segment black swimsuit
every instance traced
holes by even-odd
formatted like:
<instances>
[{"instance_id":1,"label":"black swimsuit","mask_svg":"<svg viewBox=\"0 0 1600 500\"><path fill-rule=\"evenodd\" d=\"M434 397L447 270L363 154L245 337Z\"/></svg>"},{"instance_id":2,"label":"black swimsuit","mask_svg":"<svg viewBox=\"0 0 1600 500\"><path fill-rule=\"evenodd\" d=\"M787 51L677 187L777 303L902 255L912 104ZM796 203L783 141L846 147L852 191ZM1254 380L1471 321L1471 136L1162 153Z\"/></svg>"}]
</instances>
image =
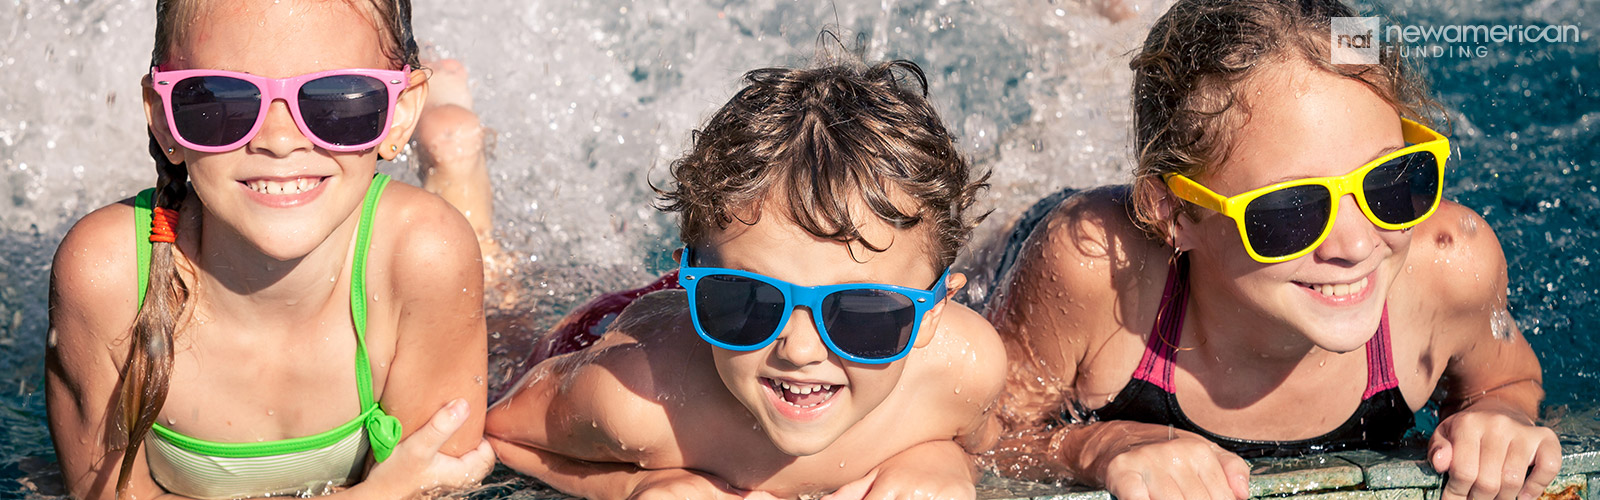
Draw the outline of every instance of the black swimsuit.
<instances>
[{"instance_id":1,"label":"black swimsuit","mask_svg":"<svg viewBox=\"0 0 1600 500\"><path fill-rule=\"evenodd\" d=\"M1179 407L1172 378L1178 343L1180 339L1188 294L1187 259L1180 258L1170 266L1159 314L1139 365L1129 383L1105 406L1092 412L1093 419L1102 420L1128 420L1172 427L1196 433L1245 458L1294 456L1354 448L1383 448L1397 446L1414 423L1414 418L1399 389L1389 344L1389 324L1386 306L1378 331L1366 345L1368 378L1362 399L1355 411L1343 424L1322 436L1294 441L1264 441L1229 438L1208 432L1189 420Z\"/></svg>"}]
</instances>

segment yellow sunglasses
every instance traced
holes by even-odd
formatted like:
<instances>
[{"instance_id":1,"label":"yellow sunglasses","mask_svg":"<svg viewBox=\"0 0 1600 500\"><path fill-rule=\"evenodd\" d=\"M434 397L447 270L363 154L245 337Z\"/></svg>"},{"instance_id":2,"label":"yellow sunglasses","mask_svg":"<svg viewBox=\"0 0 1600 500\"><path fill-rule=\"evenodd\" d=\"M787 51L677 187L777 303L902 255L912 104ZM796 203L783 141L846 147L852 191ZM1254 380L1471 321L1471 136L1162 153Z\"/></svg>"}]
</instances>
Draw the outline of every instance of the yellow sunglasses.
<instances>
[{"instance_id":1,"label":"yellow sunglasses","mask_svg":"<svg viewBox=\"0 0 1600 500\"><path fill-rule=\"evenodd\" d=\"M1440 204L1444 168L1450 153L1448 139L1437 132L1408 119L1402 118L1403 139L1412 145L1380 157L1345 175L1299 179L1270 185L1230 197L1220 195L1181 174L1171 173L1164 175L1165 184L1180 198L1234 219L1246 250L1256 260L1263 263L1276 263L1299 258L1311 252L1328 237L1338 211L1338 200L1353 193L1361 210L1374 225L1385 230L1398 230L1415 226L1431 215Z\"/></svg>"}]
</instances>

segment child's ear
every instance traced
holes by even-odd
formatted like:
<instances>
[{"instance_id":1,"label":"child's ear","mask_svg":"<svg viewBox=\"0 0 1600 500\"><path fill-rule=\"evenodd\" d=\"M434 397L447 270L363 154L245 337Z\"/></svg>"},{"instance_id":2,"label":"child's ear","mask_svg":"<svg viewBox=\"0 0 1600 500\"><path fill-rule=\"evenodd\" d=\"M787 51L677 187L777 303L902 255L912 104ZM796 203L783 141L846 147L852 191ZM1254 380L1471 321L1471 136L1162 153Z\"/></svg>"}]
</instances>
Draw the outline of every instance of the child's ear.
<instances>
[{"instance_id":1,"label":"child's ear","mask_svg":"<svg viewBox=\"0 0 1600 500\"><path fill-rule=\"evenodd\" d=\"M963 273L953 272L948 275L946 283L947 292L945 296L939 298L939 303L926 313L923 317L914 347L919 349L929 344L937 331L944 308L950 303L955 294L967 284L967 279Z\"/></svg>"},{"instance_id":2,"label":"child's ear","mask_svg":"<svg viewBox=\"0 0 1600 500\"><path fill-rule=\"evenodd\" d=\"M1150 177L1142 180L1137 189L1146 190L1144 198L1148 201L1147 208L1148 212L1160 225L1159 230L1165 243L1169 246L1181 251L1195 248L1193 223L1184 201L1180 199L1156 177Z\"/></svg>"},{"instance_id":3,"label":"child's ear","mask_svg":"<svg viewBox=\"0 0 1600 500\"><path fill-rule=\"evenodd\" d=\"M153 83L150 75L146 74L141 81L143 101L143 107L147 121L148 128L165 154L169 162L176 165L184 163L185 150L177 144L176 140L172 137L170 128L167 124L165 111L160 96L153 87Z\"/></svg>"},{"instance_id":4,"label":"child's ear","mask_svg":"<svg viewBox=\"0 0 1600 500\"><path fill-rule=\"evenodd\" d=\"M426 102L430 74L427 70L415 69L409 75L409 85L398 96L392 121L388 133L383 142L377 146L379 156L386 160L394 160L409 141L421 115Z\"/></svg>"}]
</instances>

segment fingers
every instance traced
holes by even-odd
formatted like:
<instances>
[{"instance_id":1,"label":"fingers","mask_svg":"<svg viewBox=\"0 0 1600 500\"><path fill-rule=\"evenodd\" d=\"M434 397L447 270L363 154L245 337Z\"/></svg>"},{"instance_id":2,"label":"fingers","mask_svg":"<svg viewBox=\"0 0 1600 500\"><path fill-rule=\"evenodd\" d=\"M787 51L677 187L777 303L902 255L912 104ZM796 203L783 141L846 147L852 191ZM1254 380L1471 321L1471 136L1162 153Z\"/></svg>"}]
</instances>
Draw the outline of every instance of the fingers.
<instances>
[{"instance_id":1,"label":"fingers","mask_svg":"<svg viewBox=\"0 0 1600 500\"><path fill-rule=\"evenodd\" d=\"M1507 483L1508 476L1516 478L1513 492L1520 489L1523 477L1526 470L1525 466L1517 467L1515 471L1508 470L1505 460L1510 443L1506 437L1498 435L1483 435L1479 440L1477 448L1478 465L1476 469L1476 481L1472 481L1471 498L1497 498L1503 489L1514 487Z\"/></svg>"},{"instance_id":2,"label":"fingers","mask_svg":"<svg viewBox=\"0 0 1600 500\"><path fill-rule=\"evenodd\" d=\"M1538 498L1559 473L1562 458L1559 442L1554 433L1547 428L1539 428L1545 435L1539 441L1532 457L1531 467L1528 477L1517 498L1530 500Z\"/></svg>"},{"instance_id":3,"label":"fingers","mask_svg":"<svg viewBox=\"0 0 1600 500\"><path fill-rule=\"evenodd\" d=\"M488 440L482 439L477 447L458 459L469 467L468 480L472 482L479 482L491 472L496 461L496 456L491 445Z\"/></svg>"},{"instance_id":4,"label":"fingers","mask_svg":"<svg viewBox=\"0 0 1600 500\"><path fill-rule=\"evenodd\" d=\"M1166 500L1177 499L1200 500L1232 500L1248 498L1248 484L1249 466L1244 460L1197 436L1192 439L1181 438L1158 445L1136 448L1113 458L1108 465L1105 487L1118 500Z\"/></svg>"},{"instance_id":5,"label":"fingers","mask_svg":"<svg viewBox=\"0 0 1600 500\"><path fill-rule=\"evenodd\" d=\"M1197 464L1196 476L1200 481L1200 485L1211 499L1218 500L1226 500L1238 498L1231 487L1225 469L1226 457L1238 458L1218 448L1209 464Z\"/></svg>"},{"instance_id":6,"label":"fingers","mask_svg":"<svg viewBox=\"0 0 1600 500\"><path fill-rule=\"evenodd\" d=\"M1449 471L1454 458L1453 450L1448 438L1449 431L1447 427L1441 426L1435 433L1430 440L1429 451L1428 455L1430 463L1434 468L1436 472L1443 474Z\"/></svg>"},{"instance_id":7,"label":"fingers","mask_svg":"<svg viewBox=\"0 0 1600 500\"><path fill-rule=\"evenodd\" d=\"M823 497L822 500L863 500L870 489L878 473L878 469L874 469L863 478L852 482Z\"/></svg>"},{"instance_id":8,"label":"fingers","mask_svg":"<svg viewBox=\"0 0 1600 500\"><path fill-rule=\"evenodd\" d=\"M437 453L453 434L458 429L466 422L468 414L467 404L464 399L458 398L446 404L431 417L428 423L406 438L397 447L406 449L406 453L421 458L430 458Z\"/></svg>"},{"instance_id":9,"label":"fingers","mask_svg":"<svg viewBox=\"0 0 1600 500\"><path fill-rule=\"evenodd\" d=\"M1152 498L1150 490L1141 474L1130 472L1123 472L1113 474L1106 478L1105 487L1114 497L1120 500L1148 500Z\"/></svg>"},{"instance_id":10,"label":"fingers","mask_svg":"<svg viewBox=\"0 0 1600 500\"><path fill-rule=\"evenodd\" d=\"M1441 472L1447 472L1448 481L1441 492L1441 500L1460 500L1468 498L1473 491L1474 484L1478 481L1480 469L1479 454L1479 440L1476 435L1458 435L1467 433L1458 432L1451 438L1449 467Z\"/></svg>"},{"instance_id":11,"label":"fingers","mask_svg":"<svg viewBox=\"0 0 1600 500\"><path fill-rule=\"evenodd\" d=\"M1503 500L1537 498L1559 473L1561 459L1559 442L1551 429L1531 425L1505 415L1461 413L1453 416L1441 425L1432 440L1430 448L1430 460L1438 471L1448 474L1448 479L1441 492L1441 500L1472 498L1492 498Z\"/></svg>"},{"instance_id":12,"label":"fingers","mask_svg":"<svg viewBox=\"0 0 1600 500\"><path fill-rule=\"evenodd\" d=\"M1250 497L1249 484L1250 467L1247 461L1229 452L1222 460L1222 469L1231 493L1238 499L1246 499Z\"/></svg>"}]
</instances>

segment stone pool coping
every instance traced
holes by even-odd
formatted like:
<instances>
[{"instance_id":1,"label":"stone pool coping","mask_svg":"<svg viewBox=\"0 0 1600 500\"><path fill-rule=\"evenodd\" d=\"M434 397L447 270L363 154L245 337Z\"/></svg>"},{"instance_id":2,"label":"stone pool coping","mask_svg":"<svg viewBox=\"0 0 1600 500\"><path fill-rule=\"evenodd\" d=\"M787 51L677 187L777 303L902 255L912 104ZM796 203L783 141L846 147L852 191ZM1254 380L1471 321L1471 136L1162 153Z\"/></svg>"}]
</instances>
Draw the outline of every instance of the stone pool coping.
<instances>
[{"instance_id":1,"label":"stone pool coping","mask_svg":"<svg viewBox=\"0 0 1600 500\"><path fill-rule=\"evenodd\" d=\"M1425 461L1425 449L1410 448L1392 451L1350 451L1287 459L1253 459L1250 491L1253 498L1289 498L1299 500L1437 500L1444 479ZM1558 477L1546 490L1545 500L1600 500L1600 439L1563 436L1563 464ZM978 500L1112 500L1110 493L1077 486L1060 486L1001 478L988 473L978 486ZM534 480L497 465L497 470L485 482L486 488L468 495L469 499L500 498L513 491L518 499L554 500L569 499Z\"/></svg>"},{"instance_id":2,"label":"stone pool coping","mask_svg":"<svg viewBox=\"0 0 1600 500\"><path fill-rule=\"evenodd\" d=\"M1342 452L1289 459L1253 459L1250 491L1253 498L1272 497L1325 500L1406 499L1424 500L1437 499L1444 479L1424 461L1425 449L1405 449L1390 452L1362 451ZM1568 444L1564 449L1562 468L1557 478L1546 490L1546 498L1581 500L1600 500L1600 451ZM1108 492L1078 487L1062 487L1001 478L989 475L979 485L979 500L1112 500Z\"/></svg>"}]
</instances>

